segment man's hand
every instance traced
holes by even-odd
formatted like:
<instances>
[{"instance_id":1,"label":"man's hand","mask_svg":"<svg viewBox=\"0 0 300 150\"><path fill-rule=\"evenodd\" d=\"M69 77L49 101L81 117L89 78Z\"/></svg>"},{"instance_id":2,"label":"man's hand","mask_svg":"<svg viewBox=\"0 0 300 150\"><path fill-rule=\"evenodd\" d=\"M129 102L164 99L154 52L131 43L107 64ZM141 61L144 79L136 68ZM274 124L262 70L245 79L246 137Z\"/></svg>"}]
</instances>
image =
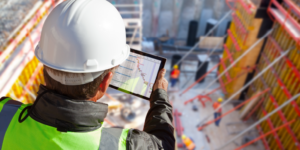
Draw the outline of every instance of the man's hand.
<instances>
[{"instance_id":1,"label":"man's hand","mask_svg":"<svg viewBox=\"0 0 300 150\"><path fill-rule=\"evenodd\" d=\"M167 91L168 85L168 81L164 78L166 71L167 70L163 68L158 74L158 76L155 83L153 87L153 91L155 91L157 89L165 89L163 90Z\"/></svg>"}]
</instances>

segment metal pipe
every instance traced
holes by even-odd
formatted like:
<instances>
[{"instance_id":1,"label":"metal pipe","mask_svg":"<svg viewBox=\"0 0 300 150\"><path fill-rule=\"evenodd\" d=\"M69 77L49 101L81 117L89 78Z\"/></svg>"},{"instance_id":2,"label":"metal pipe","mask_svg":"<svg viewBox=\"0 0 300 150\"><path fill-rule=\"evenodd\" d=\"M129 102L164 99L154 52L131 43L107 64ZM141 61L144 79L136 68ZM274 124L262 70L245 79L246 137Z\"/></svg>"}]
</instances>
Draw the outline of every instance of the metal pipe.
<instances>
[{"instance_id":1,"label":"metal pipe","mask_svg":"<svg viewBox=\"0 0 300 150\"><path fill-rule=\"evenodd\" d=\"M229 98L223 103L215 110L200 122L200 124L204 124L202 123L206 120L217 111L225 105L231 101L232 101L235 96L236 96L251 84L258 78L262 75L270 68L282 58L288 54L288 52L294 48L294 46L290 48L285 52L283 53L270 64L260 72L250 81L240 89L236 92Z\"/></svg>"},{"instance_id":2,"label":"metal pipe","mask_svg":"<svg viewBox=\"0 0 300 150\"><path fill-rule=\"evenodd\" d=\"M258 40L249 48L240 56L228 67L220 74L219 75L218 77L209 84L203 89L208 89L210 87L220 78L230 69L240 60L245 56L257 45L266 37L272 33L273 29L270 30L262 37Z\"/></svg>"},{"instance_id":3,"label":"metal pipe","mask_svg":"<svg viewBox=\"0 0 300 150\"><path fill-rule=\"evenodd\" d=\"M267 119L272 115L280 110L294 100L300 96L300 93L298 93L298 94L289 99L288 101L284 102L284 103L262 118L255 123L250 126L246 129L240 133L224 144L215 150L225 149L223 148L225 147L229 144L234 141L241 136L246 133L250 130L255 127L262 122Z\"/></svg>"},{"instance_id":4,"label":"metal pipe","mask_svg":"<svg viewBox=\"0 0 300 150\"><path fill-rule=\"evenodd\" d=\"M135 27L134 30L134 31L131 38L130 43L129 45L132 46L132 44L134 40L134 39L136 36L137 28L139 27Z\"/></svg>"},{"instance_id":5,"label":"metal pipe","mask_svg":"<svg viewBox=\"0 0 300 150\"><path fill-rule=\"evenodd\" d=\"M210 52L206 58L204 62L207 61L210 56L216 51L218 47L224 43L224 41L221 41L217 46L216 45L212 51L210 51ZM196 72L201 69L204 64L203 62L197 69ZM229 35L227 34L223 36L224 39Z\"/></svg>"},{"instance_id":6,"label":"metal pipe","mask_svg":"<svg viewBox=\"0 0 300 150\"><path fill-rule=\"evenodd\" d=\"M215 92L225 86L229 84L239 78L243 75L250 72L252 70L256 68L258 66L256 65L253 67L247 68L247 69L236 76L229 81L225 83L224 84L219 86L220 87L213 89L215 90L212 90L204 95L209 95Z\"/></svg>"},{"instance_id":7,"label":"metal pipe","mask_svg":"<svg viewBox=\"0 0 300 150\"><path fill-rule=\"evenodd\" d=\"M240 150L257 141L269 135L270 134L274 133L275 132L280 129L281 129L293 123L295 120L292 120L292 121L285 123L282 125L268 132L267 133L260 136L245 144L235 149L236 150Z\"/></svg>"},{"instance_id":8,"label":"metal pipe","mask_svg":"<svg viewBox=\"0 0 300 150\"><path fill-rule=\"evenodd\" d=\"M217 64L213 67L207 72L199 78L196 80L198 81L196 81L181 93L180 96L187 92L189 90L199 82L203 79L209 74L216 69L217 69L217 68L222 62L226 61L229 57L229 56L223 59Z\"/></svg>"},{"instance_id":9,"label":"metal pipe","mask_svg":"<svg viewBox=\"0 0 300 150\"><path fill-rule=\"evenodd\" d=\"M232 13L232 10L231 10L227 12L221 20L219 20L217 24L205 35L203 39L198 41L183 57L178 61L177 62L176 64L179 65L193 50L194 52L194 50L198 45L201 41L210 35L221 23L222 22Z\"/></svg>"},{"instance_id":10,"label":"metal pipe","mask_svg":"<svg viewBox=\"0 0 300 150\"><path fill-rule=\"evenodd\" d=\"M214 53L221 44L223 44L223 41L220 41L222 42L218 42L220 43L214 47L212 51L208 51L208 52L206 55L208 56L206 57L204 62L206 62L210 56ZM203 67L204 63L200 63L202 64L197 68L196 72L198 72L198 70L199 70ZM182 89L183 87L184 89L187 84L189 80L182 86ZM223 36L224 39L229 35L227 34Z\"/></svg>"},{"instance_id":11,"label":"metal pipe","mask_svg":"<svg viewBox=\"0 0 300 150\"><path fill-rule=\"evenodd\" d=\"M213 93L217 91L225 86L229 84L240 77L246 73L247 73L252 70L256 68L254 67L258 66L256 65L253 67L249 68L236 76L229 81L212 90L204 95L202 96L208 96ZM186 104L193 101L195 98L201 95L203 94L201 94L199 95L198 95L192 99L185 101L184 105L185 104Z\"/></svg>"}]
</instances>

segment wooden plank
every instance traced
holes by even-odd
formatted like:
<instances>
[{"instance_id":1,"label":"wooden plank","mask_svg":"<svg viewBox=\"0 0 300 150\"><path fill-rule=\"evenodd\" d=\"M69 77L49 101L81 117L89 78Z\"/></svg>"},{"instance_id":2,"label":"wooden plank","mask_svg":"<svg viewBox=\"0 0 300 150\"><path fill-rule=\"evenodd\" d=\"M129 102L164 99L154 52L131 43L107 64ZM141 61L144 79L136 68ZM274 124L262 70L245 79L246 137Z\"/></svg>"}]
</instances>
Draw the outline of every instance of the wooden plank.
<instances>
[{"instance_id":1,"label":"wooden plank","mask_svg":"<svg viewBox=\"0 0 300 150\"><path fill-rule=\"evenodd\" d=\"M222 42L223 44L224 38L222 37L200 37L200 39L198 39L202 42L199 43L199 48L210 49L212 49L216 47L217 46L218 46L217 49L222 49L223 45Z\"/></svg>"},{"instance_id":2,"label":"wooden plank","mask_svg":"<svg viewBox=\"0 0 300 150\"><path fill-rule=\"evenodd\" d=\"M261 41L258 45L253 48L250 53L243 57L242 61L239 62L236 67L240 68L241 69L245 68L249 66L250 67L255 65L260 52L263 45L263 41ZM261 24L262 24L263 20L264 19L253 19L253 23L254 27L253 30L249 31L247 39L244 47L249 47L255 43L258 39L257 36L259 32ZM230 96L233 94L245 85L246 79L248 74L246 74L234 81L232 89L233 92L226 96ZM234 99L238 99L239 98L241 93L234 97ZM244 50L242 50L242 54ZM238 73L238 72L239 71L235 72Z\"/></svg>"}]
</instances>

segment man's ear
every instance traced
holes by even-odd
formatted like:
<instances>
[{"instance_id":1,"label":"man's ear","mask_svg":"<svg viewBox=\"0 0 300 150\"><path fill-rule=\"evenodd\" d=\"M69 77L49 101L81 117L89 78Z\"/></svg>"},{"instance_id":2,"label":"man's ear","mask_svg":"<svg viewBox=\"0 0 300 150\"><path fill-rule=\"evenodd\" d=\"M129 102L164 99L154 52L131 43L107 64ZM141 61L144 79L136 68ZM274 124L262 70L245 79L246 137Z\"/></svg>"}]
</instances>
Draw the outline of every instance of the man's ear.
<instances>
[{"instance_id":1,"label":"man's ear","mask_svg":"<svg viewBox=\"0 0 300 150\"><path fill-rule=\"evenodd\" d=\"M104 78L100 85L99 86L100 89L99 90L104 93L105 93L113 77L113 73L111 72L107 73L107 74Z\"/></svg>"}]
</instances>

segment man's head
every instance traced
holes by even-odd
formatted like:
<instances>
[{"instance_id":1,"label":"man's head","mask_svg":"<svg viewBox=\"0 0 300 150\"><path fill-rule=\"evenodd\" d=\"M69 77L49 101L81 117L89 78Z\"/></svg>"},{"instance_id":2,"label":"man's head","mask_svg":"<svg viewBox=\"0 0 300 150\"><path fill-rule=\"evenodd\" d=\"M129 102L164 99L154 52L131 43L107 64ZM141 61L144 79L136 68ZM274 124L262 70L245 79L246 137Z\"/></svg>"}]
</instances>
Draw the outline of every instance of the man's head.
<instances>
[{"instance_id":1,"label":"man's head","mask_svg":"<svg viewBox=\"0 0 300 150\"><path fill-rule=\"evenodd\" d=\"M103 96L112 78L114 69L127 59L130 52L130 48L126 43L126 32L124 22L119 12L112 4L105 0L90 1L84 0L66 0L55 7L50 13L44 23L39 43L35 50L35 56L45 66L44 71L46 86L50 89L74 99L85 99L96 100Z\"/></svg>"},{"instance_id":2,"label":"man's head","mask_svg":"<svg viewBox=\"0 0 300 150\"><path fill-rule=\"evenodd\" d=\"M39 43L35 50L35 56L45 67L44 74L46 82L48 88L75 99L89 99L103 95L108 86L113 73L114 68L118 66L122 63L129 57L130 47L126 43L126 32L124 22L119 12L112 4L105 0L90 1L86 0L66 0L55 7L50 13L44 23Z\"/></svg>"},{"instance_id":3,"label":"man's head","mask_svg":"<svg viewBox=\"0 0 300 150\"><path fill-rule=\"evenodd\" d=\"M56 70L48 67L44 65L44 70L43 70L45 82L47 88L61 94L69 97L73 99L83 100L87 100L88 99L94 101L98 100L99 99L103 96L106 91L113 76L114 70L115 72L116 67L109 69L105 70L101 75L97 77L91 82L80 85L66 85L52 78L49 74L53 74L56 76L62 77L65 76L64 78L80 78L78 77L83 74L78 73L70 73Z\"/></svg>"}]
</instances>

